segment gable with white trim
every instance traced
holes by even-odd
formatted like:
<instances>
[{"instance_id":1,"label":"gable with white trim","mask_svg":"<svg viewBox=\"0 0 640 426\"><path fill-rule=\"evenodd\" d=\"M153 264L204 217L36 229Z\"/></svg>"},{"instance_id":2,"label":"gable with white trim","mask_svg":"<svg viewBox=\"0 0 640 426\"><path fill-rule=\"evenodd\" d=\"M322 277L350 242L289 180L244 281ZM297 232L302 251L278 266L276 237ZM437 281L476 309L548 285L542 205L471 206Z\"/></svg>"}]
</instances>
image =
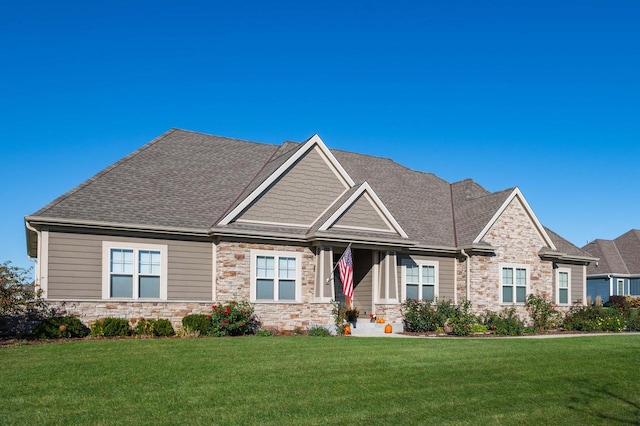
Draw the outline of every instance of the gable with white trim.
<instances>
[{"instance_id":1,"label":"gable with white trim","mask_svg":"<svg viewBox=\"0 0 640 426\"><path fill-rule=\"evenodd\" d=\"M407 239L407 235L367 182L364 182L319 228L320 231L346 229L358 231L364 231L383 232L397 235Z\"/></svg>"},{"instance_id":2,"label":"gable with white trim","mask_svg":"<svg viewBox=\"0 0 640 426\"><path fill-rule=\"evenodd\" d=\"M503 223L507 219L504 217L508 210L513 210L514 206L519 206L519 212L520 220L516 221L520 225L510 225L514 236L523 234L523 230L517 228L525 222L533 228L533 232L537 233L542 242L542 247L548 247L556 251L556 247L524 197L519 188L516 188L510 195L496 212L492 218L473 242L478 243L481 241L487 241L487 234L496 227L510 226Z\"/></svg>"}]
</instances>

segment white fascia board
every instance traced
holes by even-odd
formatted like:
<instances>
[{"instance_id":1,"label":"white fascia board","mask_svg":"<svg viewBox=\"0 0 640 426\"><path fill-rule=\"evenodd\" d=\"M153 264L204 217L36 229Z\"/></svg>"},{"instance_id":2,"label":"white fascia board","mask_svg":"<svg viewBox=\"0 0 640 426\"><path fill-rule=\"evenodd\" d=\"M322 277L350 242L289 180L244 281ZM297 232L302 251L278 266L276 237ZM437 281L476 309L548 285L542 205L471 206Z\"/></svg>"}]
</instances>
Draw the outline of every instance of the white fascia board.
<instances>
[{"instance_id":1,"label":"white fascia board","mask_svg":"<svg viewBox=\"0 0 640 426\"><path fill-rule=\"evenodd\" d=\"M551 239L540 222L539 221L528 203L519 188L516 187L507 199L497 211L478 236L474 239L473 243L479 243L486 234L497 221L512 201L517 197L520 201L531 218L538 231L547 245L554 250L557 250Z\"/></svg>"},{"instance_id":2,"label":"white fascia board","mask_svg":"<svg viewBox=\"0 0 640 426\"><path fill-rule=\"evenodd\" d=\"M266 189L286 172L297 161L314 147L317 146L336 170L347 185L352 186L356 184L339 163L318 135L315 134L305 142L302 147L266 179L239 204L220 221L217 225L226 225L232 222L240 213L260 196Z\"/></svg>"},{"instance_id":3,"label":"white fascia board","mask_svg":"<svg viewBox=\"0 0 640 426\"><path fill-rule=\"evenodd\" d=\"M344 214L363 193L367 194L373 202L374 207L379 210L383 219L400 235L404 238L408 238L408 236L383 203L367 182L365 181L340 207L337 211L332 214L331 217L324 222L319 229L319 231L326 231Z\"/></svg>"}]
</instances>

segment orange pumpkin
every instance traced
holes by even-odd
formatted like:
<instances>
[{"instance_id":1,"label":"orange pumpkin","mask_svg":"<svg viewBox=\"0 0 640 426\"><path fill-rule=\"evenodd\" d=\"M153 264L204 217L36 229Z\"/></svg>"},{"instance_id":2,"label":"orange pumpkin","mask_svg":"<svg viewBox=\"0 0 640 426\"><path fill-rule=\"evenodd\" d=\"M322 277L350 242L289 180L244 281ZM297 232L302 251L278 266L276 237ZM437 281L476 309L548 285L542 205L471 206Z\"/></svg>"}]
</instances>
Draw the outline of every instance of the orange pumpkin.
<instances>
[{"instance_id":1,"label":"orange pumpkin","mask_svg":"<svg viewBox=\"0 0 640 426\"><path fill-rule=\"evenodd\" d=\"M391 324L386 324L385 329L384 328L385 333L390 334L388 333L392 333L393 328Z\"/></svg>"},{"instance_id":2,"label":"orange pumpkin","mask_svg":"<svg viewBox=\"0 0 640 426\"><path fill-rule=\"evenodd\" d=\"M351 329L350 324L349 326L348 324L344 326L344 334L346 335L350 335L351 333Z\"/></svg>"}]
</instances>

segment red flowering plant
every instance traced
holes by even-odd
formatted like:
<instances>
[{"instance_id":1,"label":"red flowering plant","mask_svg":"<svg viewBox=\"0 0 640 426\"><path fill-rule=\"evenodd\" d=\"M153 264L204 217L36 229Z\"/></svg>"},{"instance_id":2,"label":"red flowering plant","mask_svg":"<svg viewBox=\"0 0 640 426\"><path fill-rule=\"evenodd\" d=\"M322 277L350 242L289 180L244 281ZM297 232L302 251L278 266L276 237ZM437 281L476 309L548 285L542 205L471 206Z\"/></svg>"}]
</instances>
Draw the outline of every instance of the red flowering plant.
<instances>
[{"instance_id":1,"label":"red flowering plant","mask_svg":"<svg viewBox=\"0 0 640 426\"><path fill-rule=\"evenodd\" d=\"M531 319L534 329L539 333L548 331L549 329L557 327L561 322L562 318L562 314L556 310L556 306L550 301L546 295L530 294L527 297L525 305Z\"/></svg>"},{"instance_id":2,"label":"red flowering plant","mask_svg":"<svg viewBox=\"0 0 640 426\"><path fill-rule=\"evenodd\" d=\"M259 329L260 324L255 315L253 306L249 303L245 301L236 302L235 300L218 305L212 305L212 312L210 317L212 326L211 331L211 335L216 336L235 336L253 334Z\"/></svg>"}]
</instances>

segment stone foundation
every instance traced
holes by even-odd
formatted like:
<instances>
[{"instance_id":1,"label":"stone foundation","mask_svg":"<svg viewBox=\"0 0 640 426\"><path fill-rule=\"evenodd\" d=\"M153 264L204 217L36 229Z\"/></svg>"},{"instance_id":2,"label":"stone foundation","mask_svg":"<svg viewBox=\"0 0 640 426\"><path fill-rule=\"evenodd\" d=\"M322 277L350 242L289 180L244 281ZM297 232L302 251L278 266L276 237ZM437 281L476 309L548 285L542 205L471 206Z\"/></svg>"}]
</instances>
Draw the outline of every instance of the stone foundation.
<instances>
[{"instance_id":1,"label":"stone foundation","mask_svg":"<svg viewBox=\"0 0 640 426\"><path fill-rule=\"evenodd\" d=\"M61 312L78 317L86 326L99 319L108 317L125 318L130 320L139 318L154 319L162 318L170 320L175 330L182 328L182 318L191 314L207 314L211 312L212 305L219 302L136 302L114 301L48 301L49 305ZM264 328L268 328L289 331L300 329L306 330L315 325L329 326L333 324L332 308L331 304L254 304L255 313Z\"/></svg>"}]
</instances>

